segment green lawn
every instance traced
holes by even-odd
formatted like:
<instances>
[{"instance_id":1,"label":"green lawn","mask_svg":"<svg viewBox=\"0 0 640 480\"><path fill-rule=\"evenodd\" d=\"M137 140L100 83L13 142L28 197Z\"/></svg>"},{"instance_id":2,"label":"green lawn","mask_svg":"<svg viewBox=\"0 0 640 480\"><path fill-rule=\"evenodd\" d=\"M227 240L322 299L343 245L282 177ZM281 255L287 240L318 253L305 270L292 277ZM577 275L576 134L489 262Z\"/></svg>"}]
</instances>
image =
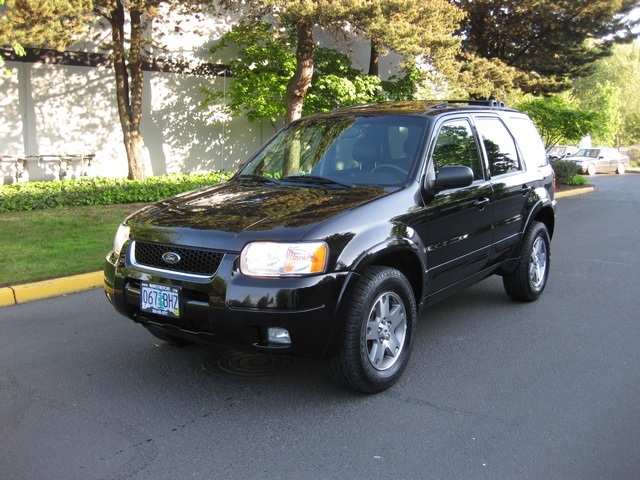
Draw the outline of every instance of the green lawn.
<instances>
[{"instance_id":1,"label":"green lawn","mask_svg":"<svg viewBox=\"0 0 640 480\"><path fill-rule=\"evenodd\" d=\"M35 281L102 270L106 256L113 243L113 237L120 222L130 213L141 207L140 203L126 205L94 206L0 214L0 286L18 285Z\"/></svg>"}]
</instances>

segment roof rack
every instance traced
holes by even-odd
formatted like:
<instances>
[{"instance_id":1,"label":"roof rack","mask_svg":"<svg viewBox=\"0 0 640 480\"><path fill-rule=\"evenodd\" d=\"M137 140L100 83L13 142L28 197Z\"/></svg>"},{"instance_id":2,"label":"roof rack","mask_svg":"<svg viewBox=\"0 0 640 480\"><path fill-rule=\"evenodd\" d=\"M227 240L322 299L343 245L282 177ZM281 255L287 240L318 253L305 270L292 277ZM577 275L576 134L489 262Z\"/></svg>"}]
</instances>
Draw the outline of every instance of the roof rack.
<instances>
[{"instance_id":1,"label":"roof rack","mask_svg":"<svg viewBox=\"0 0 640 480\"><path fill-rule=\"evenodd\" d=\"M505 106L505 102L493 99L487 100L447 100L438 105L433 107L439 108L446 107L447 104L467 104L471 106L483 106L487 107L504 108Z\"/></svg>"}]
</instances>

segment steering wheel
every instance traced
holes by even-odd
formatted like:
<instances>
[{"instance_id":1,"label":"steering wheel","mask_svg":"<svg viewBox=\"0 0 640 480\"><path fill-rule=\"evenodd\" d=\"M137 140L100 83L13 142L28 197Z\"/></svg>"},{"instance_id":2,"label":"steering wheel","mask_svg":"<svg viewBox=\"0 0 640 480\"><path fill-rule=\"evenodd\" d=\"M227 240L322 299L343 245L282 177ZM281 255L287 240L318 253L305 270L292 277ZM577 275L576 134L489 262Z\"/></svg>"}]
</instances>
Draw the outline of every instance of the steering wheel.
<instances>
[{"instance_id":1,"label":"steering wheel","mask_svg":"<svg viewBox=\"0 0 640 480\"><path fill-rule=\"evenodd\" d=\"M374 173L380 171L386 170L391 172L392 174L399 175L404 178L408 175L408 171L394 164L380 164L374 168L371 172Z\"/></svg>"}]
</instances>

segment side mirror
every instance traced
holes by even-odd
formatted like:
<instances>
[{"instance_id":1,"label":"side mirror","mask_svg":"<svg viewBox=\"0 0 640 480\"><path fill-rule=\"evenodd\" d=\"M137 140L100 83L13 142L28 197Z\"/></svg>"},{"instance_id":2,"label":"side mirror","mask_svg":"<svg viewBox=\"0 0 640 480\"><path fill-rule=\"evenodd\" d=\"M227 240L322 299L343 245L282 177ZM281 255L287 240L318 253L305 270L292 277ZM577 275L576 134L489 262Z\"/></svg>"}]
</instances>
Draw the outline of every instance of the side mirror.
<instances>
[{"instance_id":1,"label":"side mirror","mask_svg":"<svg viewBox=\"0 0 640 480\"><path fill-rule=\"evenodd\" d=\"M470 167L455 165L449 165L441 168L436 174L435 186L436 190L441 190L465 187L471 185L474 179L474 174Z\"/></svg>"}]
</instances>

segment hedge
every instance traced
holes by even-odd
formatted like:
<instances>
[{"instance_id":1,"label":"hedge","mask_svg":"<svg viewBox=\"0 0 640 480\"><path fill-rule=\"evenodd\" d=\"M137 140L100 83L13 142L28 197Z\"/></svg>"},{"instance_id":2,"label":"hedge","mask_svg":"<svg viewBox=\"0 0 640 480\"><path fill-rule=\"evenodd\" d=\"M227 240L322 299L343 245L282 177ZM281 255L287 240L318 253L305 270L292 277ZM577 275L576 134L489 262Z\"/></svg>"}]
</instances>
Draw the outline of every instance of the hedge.
<instances>
[{"instance_id":1,"label":"hedge","mask_svg":"<svg viewBox=\"0 0 640 480\"><path fill-rule=\"evenodd\" d=\"M233 174L222 171L204 174L172 174L150 178L145 181L137 181L99 177L60 181L19 183L0 186L0 212L11 212L91 205L105 205L156 201L176 195L183 192L226 181Z\"/></svg>"},{"instance_id":2,"label":"hedge","mask_svg":"<svg viewBox=\"0 0 640 480\"><path fill-rule=\"evenodd\" d=\"M586 178L578 173L578 167L575 162L560 160L552 160L551 163L556 175L556 182L559 184L576 186L588 183Z\"/></svg>"}]
</instances>

